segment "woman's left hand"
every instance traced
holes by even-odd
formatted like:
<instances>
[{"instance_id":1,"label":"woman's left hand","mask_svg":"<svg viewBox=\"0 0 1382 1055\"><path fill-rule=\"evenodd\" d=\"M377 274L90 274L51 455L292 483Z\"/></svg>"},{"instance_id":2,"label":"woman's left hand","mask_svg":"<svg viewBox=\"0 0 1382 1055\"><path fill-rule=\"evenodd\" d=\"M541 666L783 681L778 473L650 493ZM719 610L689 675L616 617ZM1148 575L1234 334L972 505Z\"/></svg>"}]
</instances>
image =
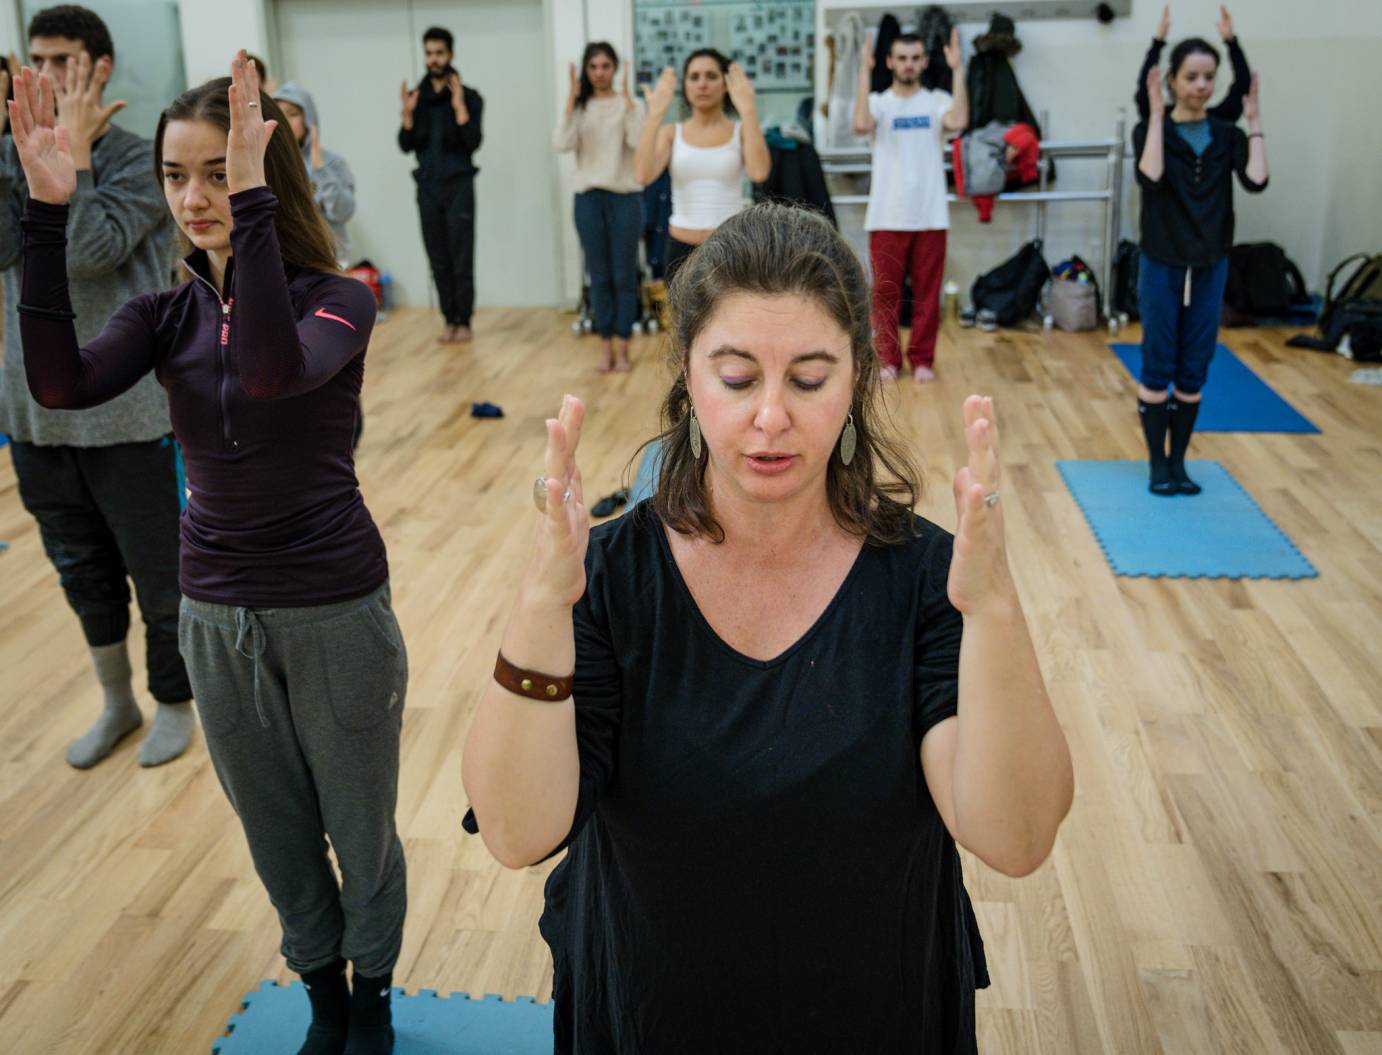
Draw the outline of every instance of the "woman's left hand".
<instances>
[{"instance_id":1,"label":"woman's left hand","mask_svg":"<svg viewBox=\"0 0 1382 1055\"><path fill-rule=\"evenodd\" d=\"M229 89L230 130L227 137L226 172L228 189L231 194L265 185L264 154L278 123L273 120L264 121L258 71L248 60L245 50L241 49L232 61L231 68L232 83Z\"/></svg>"},{"instance_id":2,"label":"woman's left hand","mask_svg":"<svg viewBox=\"0 0 1382 1055\"><path fill-rule=\"evenodd\" d=\"M738 63L731 63L725 79L728 93L735 110L742 115L755 112L756 104L755 91L751 80Z\"/></svg>"},{"instance_id":3,"label":"woman's left hand","mask_svg":"<svg viewBox=\"0 0 1382 1055\"><path fill-rule=\"evenodd\" d=\"M965 434L968 448L968 464L957 472L954 482L957 522L952 559L948 579L948 595L954 607L967 617L980 614L987 609L1010 605L1016 595L1006 555L1002 506L997 499L988 504L984 498L999 494L1001 467L998 452L998 440L992 398L972 395L964 403Z\"/></svg>"}]
</instances>

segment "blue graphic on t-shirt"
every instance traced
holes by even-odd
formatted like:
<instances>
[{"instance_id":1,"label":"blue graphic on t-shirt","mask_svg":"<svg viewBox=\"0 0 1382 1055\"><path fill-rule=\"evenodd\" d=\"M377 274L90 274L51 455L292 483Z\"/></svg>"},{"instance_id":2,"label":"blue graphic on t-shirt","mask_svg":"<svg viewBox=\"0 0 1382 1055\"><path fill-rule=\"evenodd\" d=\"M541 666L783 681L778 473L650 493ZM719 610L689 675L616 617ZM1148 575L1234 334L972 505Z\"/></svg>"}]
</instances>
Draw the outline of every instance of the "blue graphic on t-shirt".
<instances>
[{"instance_id":1,"label":"blue graphic on t-shirt","mask_svg":"<svg viewBox=\"0 0 1382 1055\"><path fill-rule=\"evenodd\" d=\"M929 114L919 116L899 116L894 118L892 126L893 130L912 129L927 129L931 127L931 118Z\"/></svg>"}]
</instances>

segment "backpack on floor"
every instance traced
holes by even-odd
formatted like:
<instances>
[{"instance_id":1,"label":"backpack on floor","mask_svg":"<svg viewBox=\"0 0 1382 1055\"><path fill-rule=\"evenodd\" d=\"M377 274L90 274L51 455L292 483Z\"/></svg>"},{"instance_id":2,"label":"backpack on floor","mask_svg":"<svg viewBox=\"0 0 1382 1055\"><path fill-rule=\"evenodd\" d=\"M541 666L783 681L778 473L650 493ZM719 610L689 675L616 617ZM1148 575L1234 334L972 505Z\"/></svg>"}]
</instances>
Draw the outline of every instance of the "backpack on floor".
<instances>
[{"instance_id":1,"label":"backpack on floor","mask_svg":"<svg viewBox=\"0 0 1382 1055\"><path fill-rule=\"evenodd\" d=\"M1224 299L1224 321L1226 325L1251 325L1260 317L1280 316L1286 313L1292 304L1308 300L1308 293L1299 269L1289 259L1281 247L1271 242L1236 244L1230 251L1228 273Z\"/></svg>"},{"instance_id":2,"label":"backpack on floor","mask_svg":"<svg viewBox=\"0 0 1382 1055\"><path fill-rule=\"evenodd\" d=\"M994 269L977 277L971 288L971 302L976 311L992 311L999 326L1008 326L1026 319L1035 311L1043 288L1050 277L1050 269L1042 254L1042 242L1034 240L1023 246L1017 254Z\"/></svg>"},{"instance_id":3,"label":"backpack on floor","mask_svg":"<svg viewBox=\"0 0 1382 1055\"><path fill-rule=\"evenodd\" d=\"M1346 258L1331 271L1326 284L1325 297L1318 324L1319 337L1302 334L1288 339L1287 345L1325 351L1339 351L1342 343L1348 357L1361 362L1382 361L1382 254L1359 253ZM1356 262L1357 266L1346 280L1340 281L1340 273Z\"/></svg>"},{"instance_id":4,"label":"backpack on floor","mask_svg":"<svg viewBox=\"0 0 1382 1055\"><path fill-rule=\"evenodd\" d=\"M1115 256L1113 275L1113 302L1114 310L1131 321L1139 320L1138 290L1140 251L1138 245L1124 238L1119 244Z\"/></svg>"}]
</instances>

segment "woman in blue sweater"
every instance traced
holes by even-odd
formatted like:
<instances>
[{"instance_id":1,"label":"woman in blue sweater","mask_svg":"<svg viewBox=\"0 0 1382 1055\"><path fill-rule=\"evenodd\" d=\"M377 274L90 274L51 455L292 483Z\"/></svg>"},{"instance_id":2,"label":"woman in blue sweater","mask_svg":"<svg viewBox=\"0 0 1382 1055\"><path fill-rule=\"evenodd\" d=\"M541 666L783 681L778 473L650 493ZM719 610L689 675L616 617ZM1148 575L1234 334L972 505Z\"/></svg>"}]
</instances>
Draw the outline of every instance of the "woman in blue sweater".
<instances>
[{"instance_id":1,"label":"woman in blue sweater","mask_svg":"<svg viewBox=\"0 0 1382 1055\"><path fill-rule=\"evenodd\" d=\"M376 313L367 287L338 273L332 239L313 202L305 170L285 119L240 51L230 77L188 91L163 112L155 137L154 164L170 210L192 250L183 262L189 281L169 290L137 297L119 308L94 340L79 348L67 288L66 221L77 177L65 129L55 127L52 83L25 68L8 107L31 195L22 222L25 251L20 322L31 394L43 407L73 409L109 401L152 371L168 392L172 424L185 453L189 499L181 521L179 638L215 770L244 828L255 866L281 919L284 957L306 982L314 1016L301 1055L372 1055L393 1050L389 992L406 910L405 866L394 818L407 653L390 604L385 546L359 492L351 451L365 352ZM339 885L325 851L328 836L342 873ZM346 959L355 963L353 995L344 976Z\"/></svg>"}]
</instances>

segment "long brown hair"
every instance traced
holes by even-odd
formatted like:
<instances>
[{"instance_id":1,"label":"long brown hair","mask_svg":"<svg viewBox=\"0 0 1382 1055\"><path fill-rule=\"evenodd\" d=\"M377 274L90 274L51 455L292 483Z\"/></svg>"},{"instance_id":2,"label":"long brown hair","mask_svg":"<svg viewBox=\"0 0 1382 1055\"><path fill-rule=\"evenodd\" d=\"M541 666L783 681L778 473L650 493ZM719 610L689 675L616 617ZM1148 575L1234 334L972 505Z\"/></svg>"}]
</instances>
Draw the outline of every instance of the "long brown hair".
<instances>
[{"instance_id":1,"label":"long brown hair","mask_svg":"<svg viewBox=\"0 0 1382 1055\"><path fill-rule=\"evenodd\" d=\"M851 411L857 436L856 452L847 467L835 451L827 465L827 497L834 519L843 529L874 544L895 544L916 535L912 510L921 492L919 471L905 447L881 425L881 391L871 329L871 298L862 266L848 243L823 216L807 209L764 202L746 208L721 224L683 263L669 283L670 341L674 380L663 402L659 476L652 506L663 523L680 532L722 541L725 533L712 514L703 483L707 457L693 457L689 438L690 398L686 379L691 346L725 297L737 293L805 296L819 305L849 335L854 373Z\"/></svg>"},{"instance_id":2,"label":"long brown hair","mask_svg":"<svg viewBox=\"0 0 1382 1055\"><path fill-rule=\"evenodd\" d=\"M265 151L264 164L266 182L277 198L275 226L284 262L298 268L332 273L339 272L333 236L316 206L301 154L286 117L272 98L260 92L260 106L264 119L278 122ZM231 78L218 78L186 92L174 100L160 115L154 140L154 168L159 185L163 184L163 143L166 126L172 121L205 121L229 133L230 117L228 94Z\"/></svg>"}]
</instances>

